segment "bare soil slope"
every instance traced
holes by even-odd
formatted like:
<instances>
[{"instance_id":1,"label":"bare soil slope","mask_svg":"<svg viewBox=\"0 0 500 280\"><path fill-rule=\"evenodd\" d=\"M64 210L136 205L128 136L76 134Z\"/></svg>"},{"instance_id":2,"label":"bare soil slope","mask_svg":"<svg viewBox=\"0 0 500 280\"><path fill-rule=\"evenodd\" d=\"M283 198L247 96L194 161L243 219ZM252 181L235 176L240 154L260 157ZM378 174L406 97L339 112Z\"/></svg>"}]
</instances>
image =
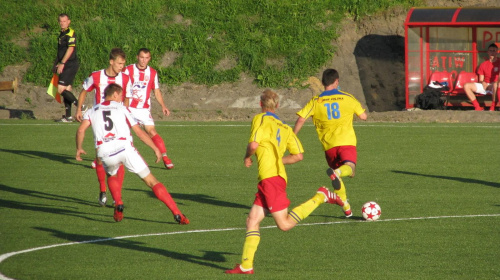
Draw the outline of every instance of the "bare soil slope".
<instances>
[{"instance_id":1,"label":"bare soil slope","mask_svg":"<svg viewBox=\"0 0 500 280\"><path fill-rule=\"evenodd\" d=\"M500 112L478 112L463 110L404 111L405 98L404 93L404 21L408 11L399 7L371 17L367 17L359 22L345 20L339 28L341 37L331 43L337 48L337 55L304 84L309 86L305 89L289 88L276 89L281 97L281 107L278 114L289 123L293 123L296 118L295 113L313 96L323 90L319 81L322 71L327 68L334 68L339 70L342 89L355 95L369 112L369 121L398 122L500 122ZM263 90L255 85L251 77L242 74L238 83L224 84L210 87L189 83L171 87L161 86L165 101L172 113L170 117L162 116L157 104L153 104L153 115L156 120L237 120L246 121L259 111L258 97ZM46 88L27 84L21 82L15 95L8 91L0 91L0 118L33 117L37 119L59 119L64 111L63 106L46 94ZM458 0L452 1L427 1L428 6L442 7L447 6L488 6L492 3L482 0ZM0 81L10 81L17 77L21 81L29 64L8 66L0 75ZM73 92L76 94L81 91L81 84L75 84ZM91 106L92 98L87 98L87 104Z\"/></svg>"}]
</instances>

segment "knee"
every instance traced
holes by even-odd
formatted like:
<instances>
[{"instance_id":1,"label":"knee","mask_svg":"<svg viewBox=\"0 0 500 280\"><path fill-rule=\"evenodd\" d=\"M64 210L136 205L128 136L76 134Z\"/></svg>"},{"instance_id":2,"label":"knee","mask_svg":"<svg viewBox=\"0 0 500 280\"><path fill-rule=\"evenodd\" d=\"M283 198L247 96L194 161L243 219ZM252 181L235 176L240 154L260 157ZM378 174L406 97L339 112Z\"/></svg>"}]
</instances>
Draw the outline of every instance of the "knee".
<instances>
[{"instance_id":1,"label":"knee","mask_svg":"<svg viewBox=\"0 0 500 280\"><path fill-rule=\"evenodd\" d=\"M146 130L146 131L151 138L157 135L157 132L154 127L148 127Z\"/></svg>"},{"instance_id":2,"label":"knee","mask_svg":"<svg viewBox=\"0 0 500 280\"><path fill-rule=\"evenodd\" d=\"M346 165L349 165L347 166L351 167L352 172L350 176L351 178L355 176L355 169L356 165L355 164L351 162L347 162Z\"/></svg>"},{"instance_id":3,"label":"knee","mask_svg":"<svg viewBox=\"0 0 500 280\"><path fill-rule=\"evenodd\" d=\"M284 232L291 230L293 227L287 226L278 226L279 229Z\"/></svg>"},{"instance_id":4,"label":"knee","mask_svg":"<svg viewBox=\"0 0 500 280\"><path fill-rule=\"evenodd\" d=\"M467 94L472 93L476 91L476 88L474 83L466 83L464 86L464 90Z\"/></svg>"},{"instance_id":5,"label":"knee","mask_svg":"<svg viewBox=\"0 0 500 280\"><path fill-rule=\"evenodd\" d=\"M142 179L147 186L151 188L152 188L157 184L160 182L150 173L145 177L143 178Z\"/></svg>"},{"instance_id":6,"label":"knee","mask_svg":"<svg viewBox=\"0 0 500 280\"><path fill-rule=\"evenodd\" d=\"M277 224L278 229L279 229L284 232L291 230L294 226L293 225L289 225Z\"/></svg>"},{"instance_id":7,"label":"knee","mask_svg":"<svg viewBox=\"0 0 500 280\"><path fill-rule=\"evenodd\" d=\"M247 217L246 224L246 230L248 231L259 230L259 224L260 224L258 220L256 219L252 219L251 217Z\"/></svg>"}]
</instances>

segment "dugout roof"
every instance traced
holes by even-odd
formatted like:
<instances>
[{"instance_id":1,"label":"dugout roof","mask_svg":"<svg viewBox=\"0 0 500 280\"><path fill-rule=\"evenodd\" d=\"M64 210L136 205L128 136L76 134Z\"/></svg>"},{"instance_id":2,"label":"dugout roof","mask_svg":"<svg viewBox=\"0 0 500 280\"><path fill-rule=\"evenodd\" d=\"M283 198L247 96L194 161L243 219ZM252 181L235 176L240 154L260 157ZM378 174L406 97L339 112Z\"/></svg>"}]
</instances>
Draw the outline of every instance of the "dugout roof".
<instances>
[{"instance_id":1,"label":"dugout roof","mask_svg":"<svg viewBox=\"0 0 500 280\"><path fill-rule=\"evenodd\" d=\"M405 23L406 26L430 26L434 25L447 26L471 26L494 25L499 25L500 17L500 7L483 7L481 8L412 8L408 14Z\"/></svg>"},{"instance_id":2,"label":"dugout roof","mask_svg":"<svg viewBox=\"0 0 500 280\"><path fill-rule=\"evenodd\" d=\"M478 66L485 58L488 45L495 42L500 47L500 7L461 7L457 8L410 8L405 21L405 75L406 109L413 107L415 98L429 82L429 78L433 72L446 71L452 73L452 83L456 80L458 73L463 72L475 72Z\"/></svg>"}]
</instances>

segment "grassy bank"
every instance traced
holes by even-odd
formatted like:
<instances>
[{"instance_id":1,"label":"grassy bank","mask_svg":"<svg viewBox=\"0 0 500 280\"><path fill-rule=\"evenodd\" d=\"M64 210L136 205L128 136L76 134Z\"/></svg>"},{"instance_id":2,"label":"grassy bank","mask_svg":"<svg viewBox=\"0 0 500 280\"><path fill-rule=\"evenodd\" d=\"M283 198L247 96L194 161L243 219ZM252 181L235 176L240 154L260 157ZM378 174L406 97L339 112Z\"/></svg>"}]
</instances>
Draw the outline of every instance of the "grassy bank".
<instances>
[{"instance_id":1,"label":"grassy bank","mask_svg":"<svg viewBox=\"0 0 500 280\"><path fill-rule=\"evenodd\" d=\"M412 6L418 4L419 0L380 0L372 1L350 0L294 1L290 0L276 1L252 0L231 1L227 0L195 1L172 0L168 1L96 0L67 2L58 0L31 0L21 1L8 0L0 2L0 33L5 40L1 40L0 72L8 65L18 64L27 61L31 63L24 81L46 86L51 75L50 70L56 54L56 45L59 28L56 15L63 12L69 14L78 37L78 53L82 64L74 83L80 83L93 71L106 67L110 48L122 47L129 57L128 62L134 62L137 49L144 47L151 48L153 56L151 65L160 71L160 82L167 84L178 84L186 81L211 85L238 80L240 73L245 72L252 76L259 85L275 87L287 86L291 81L304 79L313 74L335 54L335 49L331 42L338 36L336 27L344 17L359 18L396 5ZM165 54L169 54L173 64L167 64Z\"/></svg>"}]
</instances>

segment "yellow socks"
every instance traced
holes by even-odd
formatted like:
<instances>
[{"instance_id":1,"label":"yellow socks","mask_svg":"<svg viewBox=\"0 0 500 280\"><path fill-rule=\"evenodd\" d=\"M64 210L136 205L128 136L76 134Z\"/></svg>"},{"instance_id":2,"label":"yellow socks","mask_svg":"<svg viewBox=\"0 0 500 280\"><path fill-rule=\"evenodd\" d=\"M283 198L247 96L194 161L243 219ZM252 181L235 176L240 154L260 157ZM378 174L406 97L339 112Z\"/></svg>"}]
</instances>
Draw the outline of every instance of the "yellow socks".
<instances>
[{"instance_id":1,"label":"yellow socks","mask_svg":"<svg viewBox=\"0 0 500 280\"><path fill-rule=\"evenodd\" d=\"M248 231L246 234L245 242L244 242L242 258L241 267L244 269L249 269L253 268L253 263L255 254L257 250L260 240L260 231Z\"/></svg>"},{"instance_id":2,"label":"yellow socks","mask_svg":"<svg viewBox=\"0 0 500 280\"><path fill-rule=\"evenodd\" d=\"M256 230L247 231L243 248L241 267L244 270L249 270L253 268L254 257L258 247L260 240L260 231ZM300 205L293 209L288 215L294 220L298 223L302 220L309 216L318 206L324 203L325 198L324 194L320 193L316 193L312 198Z\"/></svg>"},{"instance_id":3,"label":"yellow socks","mask_svg":"<svg viewBox=\"0 0 500 280\"><path fill-rule=\"evenodd\" d=\"M290 218L291 217L298 223L302 220L309 216L317 207L323 203L324 203L324 195L320 193L316 193L314 197L293 209L289 214Z\"/></svg>"},{"instance_id":4,"label":"yellow socks","mask_svg":"<svg viewBox=\"0 0 500 280\"><path fill-rule=\"evenodd\" d=\"M342 199L342 201L346 201L347 198L346 193L346 189L344 184L342 180L340 181L341 183L341 188L338 190L333 190L334 193Z\"/></svg>"},{"instance_id":5,"label":"yellow socks","mask_svg":"<svg viewBox=\"0 0 500 280\"><path fill-rule=\"evenodd\" d=\"M346 177L352 175L352 168L348 165L343 165L337 169L339 171L340 175L340 177Z\"/></svg>"},{"instance_id":6,"label":"yellow socks","mask_svg":"<svg viewBox=\"0 0 500 280\"><path fill-rule=\"evenodd\" d=\"M333 190L333 191L337 196L341 198L344 203L343 209L345 211L343 212L350 211L351 208L350 205L347 200L346 189L344 184L342 180L341 181L341 188L338 190Z\"/></svg>"}]
</instances>

